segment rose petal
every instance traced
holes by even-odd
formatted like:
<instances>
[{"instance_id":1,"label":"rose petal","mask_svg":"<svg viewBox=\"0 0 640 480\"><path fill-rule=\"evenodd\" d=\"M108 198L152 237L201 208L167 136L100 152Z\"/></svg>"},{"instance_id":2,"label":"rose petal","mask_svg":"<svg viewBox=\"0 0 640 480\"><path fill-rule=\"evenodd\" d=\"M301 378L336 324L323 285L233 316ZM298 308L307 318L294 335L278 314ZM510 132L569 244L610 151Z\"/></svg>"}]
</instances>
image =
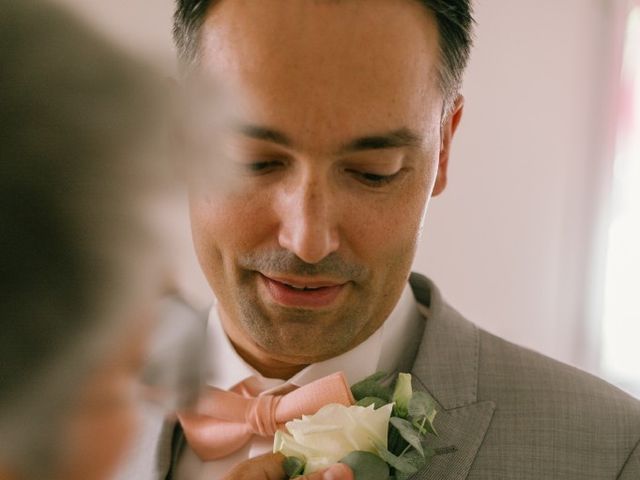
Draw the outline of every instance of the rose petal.
<instances>
[{"instance_id":1,"label":"rose petal","mask_svg":"<svg viewBox=\"0 0 640 480\"><path fill-rule=\"evenodd\" d=\"M383 444L386 448L389 420L392 410L393 404L386 405L376 410L372 405L368 407L354 406L345 406L337 404L331 404L323 407L316 414L307 416L287 423L286 427L290 435L283 432L278 433L274 442L274 450L290 456L303 456L307 463L306 474L336 463L345 456L354 451L363 451L376 452L374 443Z\"/></svg>"}]
</instances>

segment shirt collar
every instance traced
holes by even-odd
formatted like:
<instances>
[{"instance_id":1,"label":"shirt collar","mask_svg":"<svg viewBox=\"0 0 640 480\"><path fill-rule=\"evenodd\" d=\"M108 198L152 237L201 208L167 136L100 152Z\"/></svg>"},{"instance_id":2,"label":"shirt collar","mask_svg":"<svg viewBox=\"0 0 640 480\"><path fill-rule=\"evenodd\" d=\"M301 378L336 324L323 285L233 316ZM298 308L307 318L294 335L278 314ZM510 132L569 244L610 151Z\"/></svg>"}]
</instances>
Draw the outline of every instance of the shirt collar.
<instances>
[{"instance_id":1,"label":"shirt collar","mask_svg":"<svg viewBox=\"0 0 640 480\"><path fill-rule=\"evenodd\" d=\"M208 332L212 363L211 367L212 373L209 383L223 389L228 389L250 376L257 377L265 391L278 388L285 384L303 386L327 375L340 371L344 372L349 383L352 384L378 371L393 372L397 371L403 356L404 346L417 329L420 318L411 289L407 284L392 312L379 329L363 342L352 349L338 356L308 366L287 381L280 379L272 379L264 377L245 361L236 351L221 326L216 305L211 308L208 321Z\"/></svg>"}]
</instances>

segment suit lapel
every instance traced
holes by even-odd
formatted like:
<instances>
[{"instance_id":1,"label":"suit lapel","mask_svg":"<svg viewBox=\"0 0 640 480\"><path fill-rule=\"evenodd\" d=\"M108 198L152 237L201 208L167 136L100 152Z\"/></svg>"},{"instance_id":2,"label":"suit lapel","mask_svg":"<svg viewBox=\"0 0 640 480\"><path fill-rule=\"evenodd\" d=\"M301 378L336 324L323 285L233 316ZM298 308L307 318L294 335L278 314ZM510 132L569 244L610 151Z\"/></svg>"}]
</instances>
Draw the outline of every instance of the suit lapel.
<instances>
[{"instance_id":1,"label":"suit lapel","mask_svg":"<svg viewBox=\"0 0 640 480\"><path fill-rule=\"evenodd\" d=\"M434 447L447 447L454 446L457 451L435 456L425 468L416 474L415 479L434 480L463 480L467 477L492 418L495 407L494 402L482 402L452 410L440 411L436 419L436 425L439 435Z\"/></svg>"},{"instance_id":2,"label":"suit lapel","mask_svg":"<svg viewBox=\"0 0 640 480\"><path fill-rule=\"evenodd\" d=\"M434 443L435 447L455 447L457 451L435 457L426 468L417 473L414 478L428 480L446 479L461 480L466 478L492 419L496 404L491 401L477 402L477 388L479 353L479 330L444 302L437 288L426 278L413 273L410 282L418 303L418 307L426 322L422 341L418 349L412 372L415 389L427 391L438 403L440 408L434 424L440 435Z\"/></svg>"}]
</instances>

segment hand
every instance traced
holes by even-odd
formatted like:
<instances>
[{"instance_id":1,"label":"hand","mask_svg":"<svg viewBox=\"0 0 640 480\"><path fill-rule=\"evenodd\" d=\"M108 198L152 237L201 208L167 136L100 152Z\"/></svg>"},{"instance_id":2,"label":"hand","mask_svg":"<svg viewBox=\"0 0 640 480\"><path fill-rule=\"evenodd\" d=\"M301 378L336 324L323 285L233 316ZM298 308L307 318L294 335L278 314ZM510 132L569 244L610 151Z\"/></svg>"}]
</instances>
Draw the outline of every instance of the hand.
<instances>
[{"instance_id":1,"label":"hand","mask_svg":"<svg viewBox=\"0 0 640 480\"><path fill-rule=\"evenodd\" d=\"M286 480L287 478L282 465L285 457L279 453L274 454L266 454L246 461L236 466L225 476L223 480ZM303 477L297 477L297 480L354 480L353 474L350 468L343 464L336 464L327 469L310 474Z\"/></svg>"}]
</instances>

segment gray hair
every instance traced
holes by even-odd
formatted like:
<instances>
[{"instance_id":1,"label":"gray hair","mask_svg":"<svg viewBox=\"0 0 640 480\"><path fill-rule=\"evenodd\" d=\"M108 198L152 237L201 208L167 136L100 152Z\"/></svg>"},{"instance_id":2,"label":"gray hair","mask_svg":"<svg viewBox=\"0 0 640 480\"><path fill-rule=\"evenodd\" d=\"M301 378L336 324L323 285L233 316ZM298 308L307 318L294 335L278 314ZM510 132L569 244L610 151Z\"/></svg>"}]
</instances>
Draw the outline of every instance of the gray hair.
<instances>
[{"instance_id":1,"label":"gray hair","mask_svg":"<svg viewBox=\"0 0 640 480\"><path fill-rule=\"evenodd\" d=\"M161 99L162 85L152 79L151 70L127 58L60 9L40 1L0 1L0 64L3 70L0 79L0 221L4 232L0 238L1 269L0 300L0 462L32 478L45 478L55 458L55 431L85 375L122 330L116 320L139 293L141 271L152 276L150 236L137 207L166 180L167 165L163 164L159 141L168 110Z\"/></svg>"}]
</instances>

